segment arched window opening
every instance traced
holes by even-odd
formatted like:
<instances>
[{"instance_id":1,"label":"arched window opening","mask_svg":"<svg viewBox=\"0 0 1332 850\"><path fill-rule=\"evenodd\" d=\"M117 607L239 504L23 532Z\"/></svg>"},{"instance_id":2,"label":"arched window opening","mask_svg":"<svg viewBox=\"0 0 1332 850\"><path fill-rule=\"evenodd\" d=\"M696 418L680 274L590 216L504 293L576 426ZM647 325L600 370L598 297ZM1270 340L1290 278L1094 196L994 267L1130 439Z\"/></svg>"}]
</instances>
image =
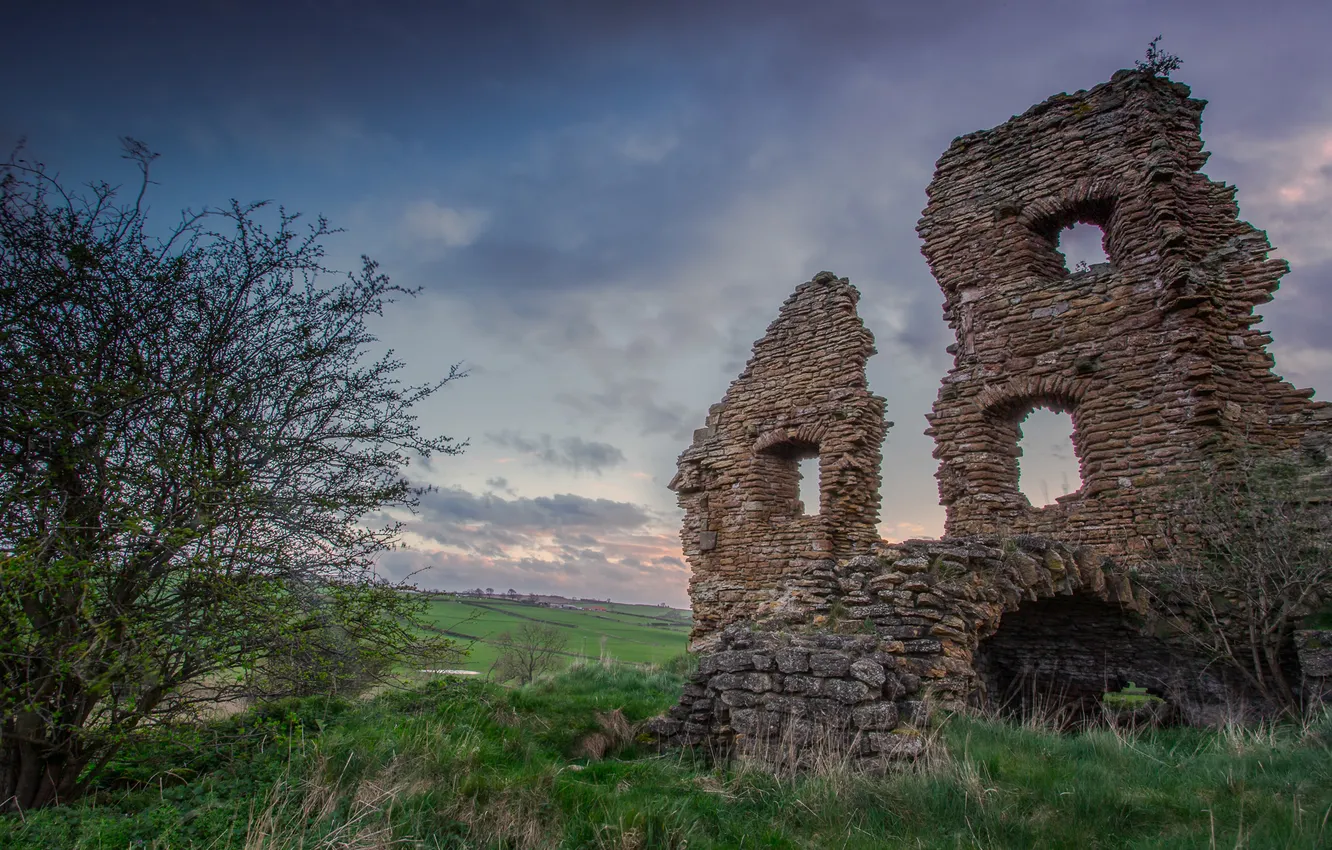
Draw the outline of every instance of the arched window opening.
<instances>
[{"instance_id":1,"label":"arched window opening","mask_svg":"<svg viewBox=\"0 0 1332 850\"><path fill-rule=\"evenodd\" d=\"M1098 264L1123 265L1127 260L1113 238L1116 202L1107 196L1073 201L1057 210L1043 212L1028 222L1032 236L1031 271L1041 277L1054 279L1090 271Z\"/></svg>"},{"instance_id":2,"label":"arched window opening","mask_svg":"<svg viewBox=\"0 0 1332 850\"><path fill-rule=\"evenodd\" d=\"M1057 249L1063 258L1066 269L1072 274L1090 270L1093 265L1108 263L1109 259L1105 247L1104 230L1094 223L1076 222L1057 233Z\"/></svg>"},{"instance_id":3,"label":"arched window opening","mask_svg":"<svg viewBox=\"0 0 1332 850\"><path fill-rule=\"evenodd\" d=\"M1019 442L1018 481L1019 489L1034 507L1042 507L1055 503L1060 497L1077 492L1082 486L1080 466L1073 442L1074 426L1070 413L1039 407L1032 410L1020 423L1018 429Z\"/></svg>"},{"instance_id":4,"label":"arched window opening","mask_svg":"<svg viewBox=\"0 0 1332 850\"><path fill-rule=\"evenodd\" d=\"M799 482L798 497L802 504L804 515L818 515L821 510L821 495L819 458L815 455L801 458L798 462L797 469L800 477Z\"/></svg>"}]
</instances>

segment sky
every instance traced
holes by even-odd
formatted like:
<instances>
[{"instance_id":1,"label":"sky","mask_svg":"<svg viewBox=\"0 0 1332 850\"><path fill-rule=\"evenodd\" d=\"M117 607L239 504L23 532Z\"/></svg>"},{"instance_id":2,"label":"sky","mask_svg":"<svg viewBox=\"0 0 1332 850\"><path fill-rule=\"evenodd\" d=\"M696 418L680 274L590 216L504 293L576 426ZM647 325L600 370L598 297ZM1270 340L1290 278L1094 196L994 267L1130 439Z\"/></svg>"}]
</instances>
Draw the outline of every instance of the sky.
<instances>
[{"instance_id":1,"label":"sky","mask_svg":"<svg viewBox=\"0 0 1332 850\"><path fill-rule=\"evenodd\" d=\"M25 149L74 184L94 179L134 184L117 139L132 135L159 152L149 199L152 218L170 224L182 209L268 199L345 229L327 244L331 265L351 270L368 253L397 284L422 289L414 299L391 306L373 330L405 362L404 379L430 382L460 362L469 372L419 408L423 430L469 441L465 454L412 464L407 475L429 486L397 549L380 559L383 574L440 590L477 587L686 605L688 572L677 541L681 513L667 488L677 458L793 288L825 268L852 280L879 351L868 367L871 389L889 400L881 531L888 540L940 535L943 522L924 417L951 362L938 292L913 232L937 158L956 136L997 125L1053 94L1089 88L1140 59L1153 36L1184 62L1173 76L1209 102L1203 122L1210 178L1238 185L1240 210L1293 266L1260 326L1274 334L1277 371L1297 386L1332 392L1332 238L1332 4L1313 2L1054 2L831 0L491 0L303 0L85 3L13 0L7 13L0 143ZM1038 504L1077 486L1067 419L1037 414L1027 422L1022 487ZM1070 261L1095 255L1094 236L1075 230L1062 241Z\"/></svg>"}]
</instances>

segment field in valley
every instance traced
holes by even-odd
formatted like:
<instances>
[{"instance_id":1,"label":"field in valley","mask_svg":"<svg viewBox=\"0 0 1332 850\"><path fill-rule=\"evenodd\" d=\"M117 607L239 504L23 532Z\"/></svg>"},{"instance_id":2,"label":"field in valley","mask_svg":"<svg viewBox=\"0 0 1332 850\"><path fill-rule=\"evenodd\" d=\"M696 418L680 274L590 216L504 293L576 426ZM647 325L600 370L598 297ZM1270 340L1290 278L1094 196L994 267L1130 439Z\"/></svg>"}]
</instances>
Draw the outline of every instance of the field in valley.
<instances>
[{"instance_id":1,"label":"field in valley","mask_svg":"<svg viewBox=\"0 0 1332 850\"><path fill-rule=\"evenodd\" d=\"M678 609L620 603L572 603L582 606L581 610L547 607L495 597L479 598L440 593L431 599L426 617L431 626L457 638L468 651L467 657L449 667L487 673L499 652L492 642L496 636L530 621L552 624L560 628L568 637L564 651L570 663L583 659L598 660L605 656L616 662L639 663L661 663L685 651L690 622L690 612ZM591 610L594 605L606 610Z\"/></svg>"}]
</instances>

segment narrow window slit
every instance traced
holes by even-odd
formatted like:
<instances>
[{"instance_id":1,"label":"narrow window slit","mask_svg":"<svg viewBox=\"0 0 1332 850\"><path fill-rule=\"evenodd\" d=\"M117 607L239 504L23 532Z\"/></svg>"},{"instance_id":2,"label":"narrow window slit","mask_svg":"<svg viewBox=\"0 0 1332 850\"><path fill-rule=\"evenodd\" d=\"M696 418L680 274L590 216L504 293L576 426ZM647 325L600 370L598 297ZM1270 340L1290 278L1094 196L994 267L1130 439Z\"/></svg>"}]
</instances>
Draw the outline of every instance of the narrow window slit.
<instances>
[{"instance_id":1,"label":"narrow window slit","mask_svg":"<svg viewBox=\"0 0 1332 850\"><path fill-rule=\"evenodd\" d=\"M819 458L815 456L801 458L798 463L799 483L798 497L803 506L804 515L818 515L821 511L821 496Z\"/></svg>"}]
</instances>

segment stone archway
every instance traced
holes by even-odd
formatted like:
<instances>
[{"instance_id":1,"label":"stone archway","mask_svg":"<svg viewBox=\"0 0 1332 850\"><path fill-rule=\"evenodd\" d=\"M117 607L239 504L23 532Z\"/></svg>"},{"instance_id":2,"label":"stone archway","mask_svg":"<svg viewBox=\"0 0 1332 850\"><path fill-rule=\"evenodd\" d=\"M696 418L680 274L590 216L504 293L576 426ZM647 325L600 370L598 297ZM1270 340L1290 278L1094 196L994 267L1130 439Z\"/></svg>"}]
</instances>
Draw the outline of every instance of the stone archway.
<instances>
[{"instance_id":1,"label":"stone archway","mask_svg":"<svg viewBox=\"0 0 1332 850\"><path fill-rule=\"evenodd\" d=\"M1001 617L993 633L980 641L973 658L979 686L975 701L980 707L1005 713L1075 722L1097 718L1101 695L1132 683L1149 689L1149 693L1178 702L1190 695L1191 684L1206 674L1203 663L1179 653L1179 649L1145 631L1142 618L1120 605L1089 594L1048 597L1026 603Z\"/></svg>"}]
</instances>

